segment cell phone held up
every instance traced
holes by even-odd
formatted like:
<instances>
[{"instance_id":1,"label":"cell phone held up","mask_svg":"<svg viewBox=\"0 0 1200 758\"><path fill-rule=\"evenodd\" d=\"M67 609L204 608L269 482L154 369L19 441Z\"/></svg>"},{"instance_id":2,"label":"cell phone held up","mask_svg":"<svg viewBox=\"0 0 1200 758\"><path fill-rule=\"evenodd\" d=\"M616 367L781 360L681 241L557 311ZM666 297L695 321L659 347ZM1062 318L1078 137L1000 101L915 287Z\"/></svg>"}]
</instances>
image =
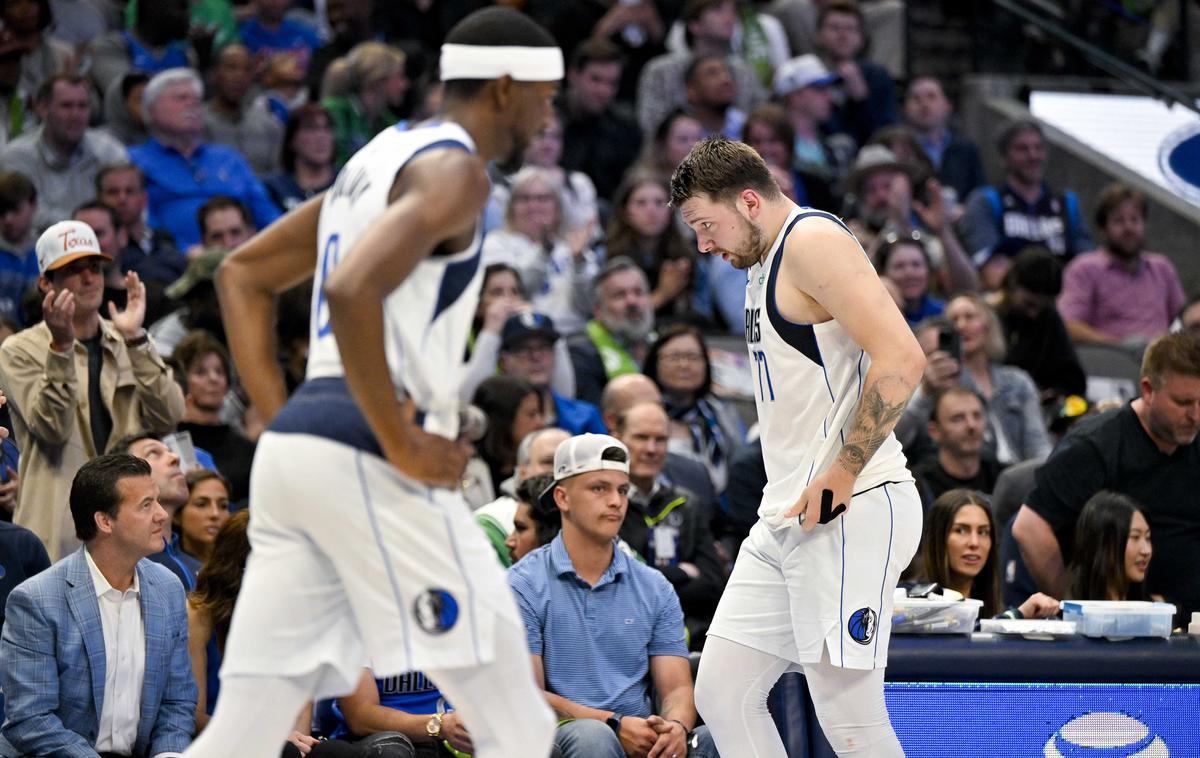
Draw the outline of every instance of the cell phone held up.
<instances>
[{"instance_id":1,"label":"cell phone held up","mask_svg":"<svg viewBox=\"0 0 1200 758\"><path fill-rule=\"evenodd\" d=\"M945 352L956 361L961 362L961 345L960 336L957 330L951 326L944 326L939 329L938 336L938 350Z\"/></svg>"}]
</instances>

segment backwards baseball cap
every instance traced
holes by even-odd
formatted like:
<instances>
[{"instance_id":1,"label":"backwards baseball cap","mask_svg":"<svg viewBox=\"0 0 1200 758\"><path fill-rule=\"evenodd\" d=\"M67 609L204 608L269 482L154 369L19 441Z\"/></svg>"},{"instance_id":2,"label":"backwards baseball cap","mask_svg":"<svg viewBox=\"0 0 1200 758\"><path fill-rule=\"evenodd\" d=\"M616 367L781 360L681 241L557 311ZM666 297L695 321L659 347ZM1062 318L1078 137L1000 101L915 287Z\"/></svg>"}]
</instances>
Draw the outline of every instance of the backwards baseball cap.
<instances>
[{"instance_id":1,"label":"backwards baseball cap","mask_svg":"<svg viewBox=\"0 0 1200 758\"><path fill-rule=\"evenodd\" d=\"M512 315L506 320L501 333L501 351L512 350L525 341L535 338L543 339L552 343L558 339L560 335L556 330L552 319L548 316L540 313L530 311Z\"/></svg>"},{"instance_id":2,"label":"backwards baseball cap","mask_svg":"<svg viewBox=\"0 0 1200 758\"><path fill-rule=\"evenodd\" d=\"M788 60L781 64L776 70L773 82L774 92L780 96L784 96L792 92L812 86L822 86L832 84L840 78L829 70L816 54L806 54Z\"/></svg>"},{"instance_id":3,"label":"backwards baseball cap","mask_svg":"<svg viewBox=\"0 0 1200 758\"><path fill-rule=\"evenodd\" d=\"M582 474L606 470L619 471L628 474L630 457L627 447L619 440L609 435L588 433L574 436L560 443L556 449L554 458L553 483L540 495L540 502L547 507L554 507L553 493L556 485L565 480Z\"/></svg>"},{"instance_id":4,"label":"backwards baseball cap","mask_svg":"<svg viewBox=\"0 0 1200 758\"><path fill-rule=\"evenodd\" d=\"M102 252L94 230L85 222L73 220L59 222L49 227L39 238L35 247L37 260L40 274L44 275L79 259L89 257L99 257L105 260L111 260L110 256Z\"/></svg>"}]
</instances>

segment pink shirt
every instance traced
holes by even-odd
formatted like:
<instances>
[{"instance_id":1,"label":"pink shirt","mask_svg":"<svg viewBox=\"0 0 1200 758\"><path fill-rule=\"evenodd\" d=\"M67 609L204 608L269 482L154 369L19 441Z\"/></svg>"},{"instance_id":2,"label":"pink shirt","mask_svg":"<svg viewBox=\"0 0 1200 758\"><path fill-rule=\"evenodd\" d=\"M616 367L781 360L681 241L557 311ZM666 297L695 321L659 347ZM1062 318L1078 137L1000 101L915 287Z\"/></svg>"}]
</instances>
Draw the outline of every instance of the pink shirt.
<instances>
[{"instance_id":1,"label":"pink shirt","mask_svg":"<svg viewBox=\"0 0 1200 758\"><path fill-rule=\"evenodd\" d=\"M1056 304L1063 319L1081 321L1115 339L1122 340L1128 337L1138 337L1149 340L1167 332L1169 325L1183 305L1185 298L1175 267L1164 255L1143 251L1132 274L1125 263L1104 249L1078 255L1065 267L1062 291Z\"/></svg>"}]
</instances>

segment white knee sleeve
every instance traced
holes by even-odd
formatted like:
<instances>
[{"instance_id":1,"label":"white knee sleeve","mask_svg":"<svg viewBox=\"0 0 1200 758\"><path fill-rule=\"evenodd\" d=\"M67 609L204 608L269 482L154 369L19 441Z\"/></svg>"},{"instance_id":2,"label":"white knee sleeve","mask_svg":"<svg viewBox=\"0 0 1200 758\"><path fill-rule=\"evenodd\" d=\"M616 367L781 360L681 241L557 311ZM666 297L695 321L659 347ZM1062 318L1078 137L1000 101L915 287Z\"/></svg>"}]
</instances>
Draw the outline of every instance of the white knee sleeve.
<instances>
[{"instance_id":1,"label":"white knee sleeve","mask_svg":"<svg viewBox=\"0 0 1200 758\"><path fill-rule=\"evenodd\" d=\"M862 756L872 758L903 758L903 751L891 726L884 699L884 669L862 670L833 667L824 655L821 663L803 667L815 710L822 730L838 756Z\"/></svg>"},{"instance_id":2,"label":"white knee sleeve","mask_svg":"<svg viewBox=\"0 0 1200 758\"><path fill-rule=\"evenodd\" d=\"M695 692L697 709L707 724L720 755L741 758L786 758L786 752L776 726L767 708L767 697L778 679L791 666L787 660L721 638L709 636L706 642L699 669Z\"/></svg>"}]
</instances>

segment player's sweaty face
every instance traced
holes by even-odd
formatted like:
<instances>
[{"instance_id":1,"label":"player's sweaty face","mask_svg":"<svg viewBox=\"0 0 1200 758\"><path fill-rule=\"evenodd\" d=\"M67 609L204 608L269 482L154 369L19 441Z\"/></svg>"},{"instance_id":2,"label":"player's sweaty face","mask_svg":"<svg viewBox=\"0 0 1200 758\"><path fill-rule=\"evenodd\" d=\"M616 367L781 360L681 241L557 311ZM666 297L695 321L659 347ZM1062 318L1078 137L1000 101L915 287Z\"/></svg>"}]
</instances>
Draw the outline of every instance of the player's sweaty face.
<instances>
[{"instance_id":1,"label":"player's sweaty face","mask_svg":"<svg viewBox=\"0 0 1200 758\"><path fill-rule=\"evenodd\" d=\"M711 200L706 197L695 196L683 202L680 211L685 221L697 234L697 245L700 252L720 256L739 269L747 269L760 261L764 246L762 231L733 204Z\"/></svg>"}]
</instances>

